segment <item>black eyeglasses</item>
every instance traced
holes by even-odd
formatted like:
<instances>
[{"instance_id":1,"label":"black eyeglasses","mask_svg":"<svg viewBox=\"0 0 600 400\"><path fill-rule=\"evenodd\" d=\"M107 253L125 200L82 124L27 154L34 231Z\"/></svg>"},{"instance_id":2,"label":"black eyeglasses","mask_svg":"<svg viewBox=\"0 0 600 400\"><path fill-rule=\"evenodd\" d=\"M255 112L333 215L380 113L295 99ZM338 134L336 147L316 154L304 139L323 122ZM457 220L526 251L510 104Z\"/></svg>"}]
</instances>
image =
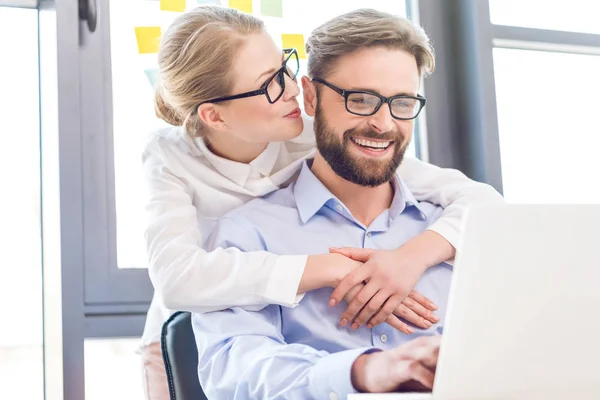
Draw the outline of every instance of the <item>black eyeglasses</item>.
<instances>
[{"instance_id":1,"label":"black eyeglasses","mask_svg":"<svg viewBox=\"0 0 600 400\"><path fill-rule=\"evenodd\" d=\"M368 116L376 114L384 102L389 105L392 117L399 120L411 120L417 117L426 103L426 98L419 95L415 96L401 95L393 96L388 98L374 92L357 90L348 90L342 89L322 79L316 78L311 81L320 83L328 87L345 98L345 104L346 110L352 114L363 116Z\"/></svg>"},{"instance_id":2,"label":"black eyeglasses","mask_svg":"<svg viewBox=\"0 0 600 400\"><path fill-rule=\"evenodd\" d=\"M243 93L230 96L222 97L209 100L202 103L199 106L206 103L215 103L244 98L262 95L266 96L269 103L273 104L282 96L285 90L285 78L284 74L294 81L299 71L299 61L297 51L293 48L283 49L284 54L288 54L283 62L281 68L276 72L262 85L260 89Z\"/></svg>"}]
</instances>

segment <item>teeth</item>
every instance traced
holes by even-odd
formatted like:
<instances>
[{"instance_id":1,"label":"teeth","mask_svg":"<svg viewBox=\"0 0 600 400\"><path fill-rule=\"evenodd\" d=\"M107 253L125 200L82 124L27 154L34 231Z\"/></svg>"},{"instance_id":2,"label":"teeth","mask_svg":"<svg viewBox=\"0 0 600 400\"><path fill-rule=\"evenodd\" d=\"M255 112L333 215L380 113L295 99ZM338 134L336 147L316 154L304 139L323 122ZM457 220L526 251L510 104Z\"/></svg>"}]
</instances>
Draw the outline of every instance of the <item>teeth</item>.
<instances>
[{"instance_id":1,"label":"teeth","mask_svg":"<svg viewBox=\"0 0 600 400\"><path fill-rule=\"evenodd\" d=\"M386 149L391 143L391 141L385 142L376 142L364 139L352 138L353 141L359 145L367 147L378 148Z\"/></svg>"}]
</instances>

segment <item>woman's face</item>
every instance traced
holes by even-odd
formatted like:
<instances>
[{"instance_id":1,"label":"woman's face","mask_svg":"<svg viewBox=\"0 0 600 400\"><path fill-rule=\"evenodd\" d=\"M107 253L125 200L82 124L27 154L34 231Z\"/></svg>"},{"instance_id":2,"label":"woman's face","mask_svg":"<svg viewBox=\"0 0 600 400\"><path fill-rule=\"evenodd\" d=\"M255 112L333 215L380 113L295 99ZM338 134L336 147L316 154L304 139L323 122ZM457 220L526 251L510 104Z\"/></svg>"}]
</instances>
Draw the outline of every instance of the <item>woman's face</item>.
<instances>
[{"instance_id":1,"label":"woman's face","mask_svg":"<svg viewBox=\"0 0 600 400\"><path fill-rule=\"evenodd\" d=\"M220 113L231 134L241 141L254 144L260 144L275 141L284 141L298 136L303 128L298 101L299 87L296 81L284 74L285 80L285 90L279 99L274 103L270 103L265 95L232 100L219 104ZM234 62L232 76L234 83L231 95L257 90L282 67L284 56L282 50L276 46L271 37L265 32L248 35L245 45L241 49Z\"/></svg>"}]
</instances>

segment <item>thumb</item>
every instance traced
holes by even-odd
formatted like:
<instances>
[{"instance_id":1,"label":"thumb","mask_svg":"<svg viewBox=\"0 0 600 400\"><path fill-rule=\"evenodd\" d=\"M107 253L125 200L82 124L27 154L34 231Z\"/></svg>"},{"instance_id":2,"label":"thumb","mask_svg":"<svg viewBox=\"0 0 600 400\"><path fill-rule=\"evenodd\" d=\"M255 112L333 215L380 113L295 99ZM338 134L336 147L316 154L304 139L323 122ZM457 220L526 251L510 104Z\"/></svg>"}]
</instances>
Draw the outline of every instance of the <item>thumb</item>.
<instances>
[{"instance_id":1,"label":"thumb","mask_svg":"<svg viewBox=\"0 0 600 400\"><path fill-rule=\"evenodd\" d=\"M343 247L341 248L329 248L330 253L336 253L341 254L356 261L366 262L375 251L375 249L370 249L347 247Z\"/></svg>"}]
</instances>

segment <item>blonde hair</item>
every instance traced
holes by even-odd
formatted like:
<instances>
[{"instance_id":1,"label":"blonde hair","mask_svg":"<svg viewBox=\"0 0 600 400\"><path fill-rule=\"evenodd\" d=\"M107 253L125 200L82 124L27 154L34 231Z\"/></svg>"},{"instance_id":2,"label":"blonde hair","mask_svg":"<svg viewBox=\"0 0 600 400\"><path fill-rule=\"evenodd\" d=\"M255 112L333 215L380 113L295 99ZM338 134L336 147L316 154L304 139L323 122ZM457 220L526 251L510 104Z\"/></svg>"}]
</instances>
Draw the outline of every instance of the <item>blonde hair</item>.
<instances>
[{"instance_id":1,"label":"blonde hair","mask_svg":"<svg viewBox=\"0 0 600 400\"><path fill-rule=\"evenodd\" d=\"M264 27L263 22L257 18L232 9L215 6L200 6L178 17L171 25L163 36L158 56L160 76L155 96L155 109L157 116L172 125L184 126L190 136L203 136L204 125L196 112L199 104L214 98L229 95L233 85L230 74L235 55L244 44L245 36L262 31Z\"/></svg>"},{"instance_id":2,"label":"blonde hair","mask_svg":"<svg viewBox=\"0 0 600 400\"><path fill-rule=\"evenodd\" d=\"M413 55L416 60L420 76L425 76L433 72L435 65L434 50L426 34L423 29L407 19L372 9L361 9L338 16L332 19L315 29L307 40L306 49L308 56L308 75L312 78L318 77L323 78L334 68L336 60L345 55L363 48L374 47L384 47L403 50Z\"/></svg>"}]
</instances>

